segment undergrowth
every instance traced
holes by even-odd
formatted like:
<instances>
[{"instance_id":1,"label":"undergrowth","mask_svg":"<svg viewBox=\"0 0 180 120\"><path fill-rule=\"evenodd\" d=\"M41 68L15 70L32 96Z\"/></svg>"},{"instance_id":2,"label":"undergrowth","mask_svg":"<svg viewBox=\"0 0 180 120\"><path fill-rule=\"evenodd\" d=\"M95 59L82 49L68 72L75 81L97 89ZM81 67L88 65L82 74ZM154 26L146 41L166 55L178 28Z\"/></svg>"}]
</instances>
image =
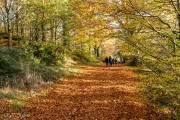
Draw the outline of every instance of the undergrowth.
<instances>
[{"instance_id":1,"label":"undergrowth","mask_svg":"<svg viewBox=\"0 0 180 120\"><path fill-rule=\"evenodd\" d=\"M157 75L159 74L154 74L151 70L141 66L142 67L137 67L133 69L138 73L139 73L139 76L142 80L141 90L142 94L147 101L154 107L155 111L156 111L160 114L160 118L163 119L171 120L171 119L175 120L180 118L180 96L179 94L180 90L179 81L174 75L174 73L165 74Z\"/></svg>"},{"instance_id":2,"label":"undergrowth","mask_svg":"<svg viewBox=\"0 0 180 120\"><path fill-rule=\"evenodd\" d=\"M59 68L63 68L62 67L61 65L51 66L49 66L43 63L38 62L37 63L38 59L29 54L25 52L25 50L18 48L13 48L1 47L0 50L0 87L3 88L7 87L16 88L32 88L36 87L40 84L44 82L53 81L57 80L62 74L63 70Z\"/></svg>"}]
</instances>

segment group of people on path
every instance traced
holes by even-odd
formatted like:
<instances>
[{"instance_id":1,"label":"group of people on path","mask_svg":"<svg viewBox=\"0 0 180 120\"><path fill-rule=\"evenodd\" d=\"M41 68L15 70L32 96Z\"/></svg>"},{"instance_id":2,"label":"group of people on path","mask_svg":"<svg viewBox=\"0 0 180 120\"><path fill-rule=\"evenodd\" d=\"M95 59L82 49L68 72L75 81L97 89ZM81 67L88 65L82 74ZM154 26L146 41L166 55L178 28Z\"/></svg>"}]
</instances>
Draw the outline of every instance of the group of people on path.
<instances>
[{"instance_id":1,"label":"group of people on path","mask_svg":"<svg viewBox=\"0 0 180 120\"><path fill-rule=\"evenodd\" d=\"M116 58L114 58L110 56L108 57L106 57L104 61L105 61L107 67L108 66L114 66L119 64L120 62L121 61Z\"/></svg>"}]
</instances>

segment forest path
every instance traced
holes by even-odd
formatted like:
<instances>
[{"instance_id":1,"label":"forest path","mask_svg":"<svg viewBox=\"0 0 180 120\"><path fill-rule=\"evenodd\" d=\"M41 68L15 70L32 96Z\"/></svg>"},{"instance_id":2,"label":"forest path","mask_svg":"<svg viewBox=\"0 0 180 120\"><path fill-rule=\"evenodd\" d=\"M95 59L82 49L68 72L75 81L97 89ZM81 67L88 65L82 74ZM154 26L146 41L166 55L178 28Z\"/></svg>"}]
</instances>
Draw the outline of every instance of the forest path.
<instances>
[{"instance_id":1,"label":"forest path","mask_svg":"<svg viewBox=\"0 0 180 120\"><path fill-rule=\"evenodd\" d=\"M114 67L97 67L81 66L83 73L78 75L65 78L65 80L55 84L48 95L34 98L29 101L27 106L23 110L24 113L28 114L28 117L24 118L30 120L151 120L155 119L154 114L150 108L143 102L142 98L139 93L139 87L140 82L138 78L135 73L126 66Z\"/></svg>"}]
</instances>

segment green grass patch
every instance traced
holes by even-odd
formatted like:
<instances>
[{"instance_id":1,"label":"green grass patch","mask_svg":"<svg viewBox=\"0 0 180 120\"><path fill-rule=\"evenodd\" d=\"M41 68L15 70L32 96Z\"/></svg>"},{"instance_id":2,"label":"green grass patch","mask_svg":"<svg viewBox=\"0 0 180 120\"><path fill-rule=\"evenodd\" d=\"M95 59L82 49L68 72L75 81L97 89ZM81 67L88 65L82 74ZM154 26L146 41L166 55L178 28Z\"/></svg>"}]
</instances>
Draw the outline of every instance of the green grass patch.
<instances>
[{"instance_id":1,"label":"green grass patch","mask_svg":"<svg viewBox=\"0 0 180 120\"><path fill-rule=\"evenodd\" d=\"M10 106L13 110L20 111L23 106L24 106L23 102L22 102L18 100L14 100L10 101Z\"/></svg>"}]
</instances>

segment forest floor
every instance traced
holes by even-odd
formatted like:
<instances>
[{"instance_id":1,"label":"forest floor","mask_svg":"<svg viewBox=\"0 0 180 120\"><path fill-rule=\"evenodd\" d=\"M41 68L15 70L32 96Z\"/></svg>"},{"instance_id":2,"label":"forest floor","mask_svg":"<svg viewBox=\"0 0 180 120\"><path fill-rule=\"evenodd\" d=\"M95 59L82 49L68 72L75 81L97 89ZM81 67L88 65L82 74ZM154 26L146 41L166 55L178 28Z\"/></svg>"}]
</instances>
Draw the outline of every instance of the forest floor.
<instances>
[{"instance_id":1,"label":"forest floor","mask_svg":"<svg viewBox=\"0 0 180 120\"><path fill-rule=\"evenodd\" d=\"M45 96L40 96L32 98L26 101L24 106L16 113L12 113L12 111L7 112L6 109L0 110L0 119L7 120L14 120L18 119L27 120L158 120L158 115L154 112L153 112L152 108L148 106L143 98L140 94L139 90L139 86L141 82L137 75L133 71L133 70L125 66L115 67L99 67L81 66L80 68L83 72L79 74L71 76L66 77L63 81L58 82L49 88L49 93ZM6 112L7 113L2 116L1 114ZM5 106L2 102L1 104Z\"/></svg>"}]
</instances>

